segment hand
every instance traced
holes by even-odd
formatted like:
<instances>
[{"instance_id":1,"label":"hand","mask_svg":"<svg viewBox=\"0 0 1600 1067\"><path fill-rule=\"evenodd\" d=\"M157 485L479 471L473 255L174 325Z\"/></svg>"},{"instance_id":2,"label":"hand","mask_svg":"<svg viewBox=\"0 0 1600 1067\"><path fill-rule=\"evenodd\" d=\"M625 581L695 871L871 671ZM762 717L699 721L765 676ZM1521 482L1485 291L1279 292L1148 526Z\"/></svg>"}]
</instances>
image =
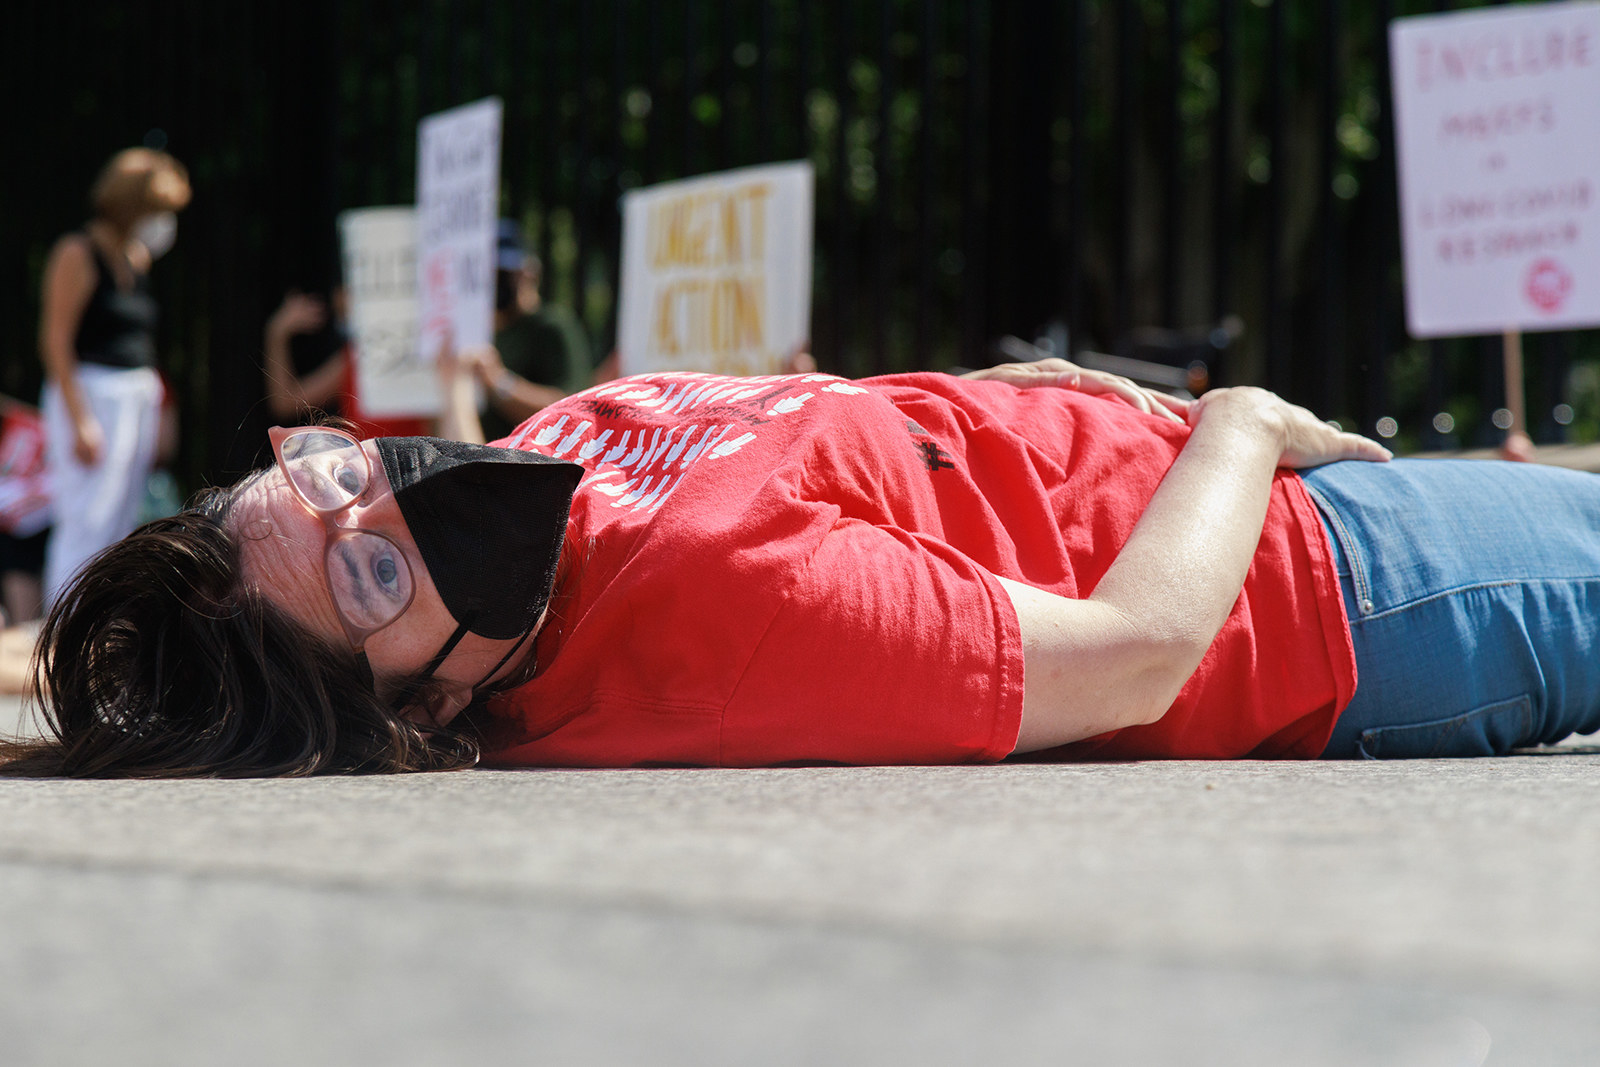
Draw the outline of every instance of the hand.
<instances>
[{"instance_id":1,"label":"hand","mask_svg":"<svg viewBox=\"0 0 1600 1067\"><path fill-rule=\"evenodd\" d=\"M1498 458L1508 461L1530 463L1536 461L1536 448L1530 437L1521 430L1514 430L1508 433L1498 452Z\"/></svg>"},{"instance_id":2,"label":"hand","mask_svg":"<svg viewBox=\"0 0 1600 1067\"><path fill-rule=\"evenodd\" d=\"M73 455L80 464L87 467L97 466L101 460L104 449L104 434L99 422L90 415L74 422Z\"/></svg>"},{"instance_id":3,"label":"hand","mask_svg":"<svg viewBox=\"0 0 1600 1067\"><path fill-rule=\"evenodd\" d=\"M1264 431L1276 435L1280 450L1278 466L1300 469L1340 460L1388 461L1393 454L1378 443L1360 435L1339 430L1307 409L1290 403L1267 390L1251 387L1236 387L1209 391L1191 405L1188 411L1188 423L1196 427L1203 419L1221 416L1232 419L1255 420Z\"/></svg>"},{"instance_id":4,"label":"hand","mask_svg":"<svg viewBox=\"0 0 1600 1067\"><path fill-rule=\"evenodd\" d=\"M813 373L818 370L818 366L812 354L803 346L797 346L790 354L783 365L782 373L791 374L802 374Z\"/></svg>"},{"instance_id":5,"label":"hand","mask_svg":"<svg viewBox=\"0 0 1600 1067\"><path fill-rule=\"evenodd\" d=\"M287 337L312 332L321 328L327 319L327 309L319 298L291 291L268 321L268 330L280 336Z\"/></svg>"},{"instance_id":6,"label":"hand","mask_svg":"<svg viewBox=\"0 0 1600 1067\"><path fill-rule=\"evenodd\" d=\"M441 337L439 349L436 354L434 368L440 382L447 386L472 374L473 365L468 358L468 352L458 352L455 347L452 334L447 328Z\"/></svg>"},{"instance_id":7,"label":"hand","mask_svg":"<svg viewBox=\"0 0 1600 1067\"><path fill-rule=\"evenodd\" d=\"M620 376L620 352L614 348L595 368L592 375L591 385L597 385L614 380Z\"/></svg>"},{"instance_id":8,"label":"hand","mask_svg":"<svg viewBox=\"0 0 1600 1067\"><path fill-rule=\"evenodd\" d=\"M1070 389L1090 395L1106 396L1123 402L1142 411L1182 424L1193 402L1141 387L1128 378L1107 372L1084 369L1064 359L1052 357L1035 361L1003 364L961 375L968 379L1004 381L1018 388L1053 387Z\"/></svg>"},{"instance_id":9,"label":"hand","mask_svg":"<svg viewBox=\"0 0 1600 1067\"><path fill-rule=\"evenodd\" d=\"M506 372L502 357L495 345L487 344L464 350L460 355L460 360L464 367L472 372L485 387L491 387L500 376Z\"/></svg>"}]
</instances>

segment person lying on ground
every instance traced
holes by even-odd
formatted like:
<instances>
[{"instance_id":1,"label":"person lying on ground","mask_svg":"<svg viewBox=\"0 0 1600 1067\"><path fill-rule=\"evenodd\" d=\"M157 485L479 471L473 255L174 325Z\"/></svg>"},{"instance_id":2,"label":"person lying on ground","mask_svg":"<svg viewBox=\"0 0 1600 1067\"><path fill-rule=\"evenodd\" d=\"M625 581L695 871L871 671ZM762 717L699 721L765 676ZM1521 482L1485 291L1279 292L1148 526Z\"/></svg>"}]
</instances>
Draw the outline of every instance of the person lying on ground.
<instances>
[{"instance_id":1,"label":"person lying on ground","mask_svg":"<svg viewBox=\"0 0 1600 1067\"><path fill-rule=\"evenodd\" d=\"M495 448L431 438L356 440L333 429L273 430L275 465L134 534L97 559L51 613L42 631L37 682L48 695L46 738L5 748L7 774L88 776L267 775L491 767L963 763L1023 759L1395 757L1502 753L1600 726L1600 478L1506 462L1406 461L1259 388L1217 389L1188 404L1058 360L955 376L923 373L850 381L823 374L748 378L659 373L615 380L550 405ZM463 434L470 404L449 415Z\"/></svg>"}]
</instances>

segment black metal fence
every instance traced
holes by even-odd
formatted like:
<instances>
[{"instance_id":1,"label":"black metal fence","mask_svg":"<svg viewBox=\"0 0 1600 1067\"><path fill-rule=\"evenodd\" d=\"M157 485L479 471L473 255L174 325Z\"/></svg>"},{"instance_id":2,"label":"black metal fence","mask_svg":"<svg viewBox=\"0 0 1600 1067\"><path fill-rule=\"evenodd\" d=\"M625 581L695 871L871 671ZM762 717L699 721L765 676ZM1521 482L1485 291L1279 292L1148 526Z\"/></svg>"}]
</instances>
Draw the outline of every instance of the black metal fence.
<instances>
[{"instance_id":1,"label":"black metal fence","mask_svg":"<svg viewBox=\"0 0 1600 1067\"><path fill-rule=\"evenodd\" d=\"M35 331L39 269L52 239L82 220L83 191L105 156L131 142L163 143L190 166L198 196L182 220L179 248L157 267L168 371L182 398L188 480L224 479L252 461L261 435L260 329L286 287L315 284L334 260L334 216L343 209L412 199L417 119L425 113L494 93L506 101L503 210L523 221L547 262L546 297L575 305L605 352L612 328L622 192L636 186L748 163L810 157L818 174L813 348L822 367L850 375L987 362L1004 333L1108 351L1129 351L1151 326L1204 340L1221 323L1243 327L1216 358L1222 381L1259 382L1371 432L1387 416L1406 445L1438 446L1490 439L1489 413L1501 403L1498 339L1414 344L1403 333L1386 49L1387 20L1423 8L1390 0L870 0L695 0L514 3L493 0L147 1L143 3L9 4L0 21L10 165L0 169L0 338L6 391L27 395L38 389ZM1569 365L1600 350L1591 334L1530 337L1530 422L1540 438L1600 430L1600 401L1569 394Z\"/></svg>"}]
</instances>

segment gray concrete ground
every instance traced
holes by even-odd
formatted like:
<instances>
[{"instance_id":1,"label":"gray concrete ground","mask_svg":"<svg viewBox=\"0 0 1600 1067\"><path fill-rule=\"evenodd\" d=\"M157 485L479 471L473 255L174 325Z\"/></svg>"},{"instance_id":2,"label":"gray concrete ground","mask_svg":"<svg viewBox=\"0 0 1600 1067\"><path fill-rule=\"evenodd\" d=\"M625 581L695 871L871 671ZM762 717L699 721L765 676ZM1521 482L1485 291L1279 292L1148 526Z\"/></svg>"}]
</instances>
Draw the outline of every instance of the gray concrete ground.
<instances>
[{"instance_id":1,"label":"gray concrete ground","mask_svg":"<svg viewBox=\"0 0 1600 1067\"><path fill-rule=\"evenodd\" d=\"M379 779L148 783L0 782L0 1062L9 1064L924 1063L1550 1065L1600 1062L1600 755L1577 750L1500 760L1385 764L1190 763L990 768L471 773Z\"/></svg>"}]
</instances>

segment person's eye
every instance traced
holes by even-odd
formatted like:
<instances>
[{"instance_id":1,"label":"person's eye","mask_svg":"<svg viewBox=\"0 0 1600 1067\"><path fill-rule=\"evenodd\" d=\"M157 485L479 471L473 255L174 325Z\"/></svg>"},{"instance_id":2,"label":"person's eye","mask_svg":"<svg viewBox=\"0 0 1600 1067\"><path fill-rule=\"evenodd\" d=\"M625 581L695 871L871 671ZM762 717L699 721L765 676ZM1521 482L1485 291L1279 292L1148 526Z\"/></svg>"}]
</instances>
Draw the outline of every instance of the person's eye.
<instances>
[{"instance_id":1,"label":"person's eye","mask_svg":"<svg viewBox=\"0 0 1600 1067\"><path fill-rule=\"evenodd\" d=\"M363 487L362 472L348 464L341 464L332 472L334 480L340 488L353 497L359 495Z\"/></svg>"},{"instance_id":2,"label":"person's eye","mask_svg":"<svg viewBox=\"0 0 1600 1067\"><path fill-rule=\"evenodd\" d=\"M367 557L367 572L372 586L378 595L392 604L410 597L410 574L403 558L399 557L397 550L386 542L374 538L376 542Z\"/></svg>"},{"instance_id":3,"label":"person's eye","mask_svg":"<svg viewBox=\"0 0 1600 1067\"><path fill-rule=\"evenodd\" d=\"M372 574L379 585L387 594L394 595L399 593L402 584L400 569L396 560L389 554L374 557L372 564Z\"/></svg>"}]
</instances>

